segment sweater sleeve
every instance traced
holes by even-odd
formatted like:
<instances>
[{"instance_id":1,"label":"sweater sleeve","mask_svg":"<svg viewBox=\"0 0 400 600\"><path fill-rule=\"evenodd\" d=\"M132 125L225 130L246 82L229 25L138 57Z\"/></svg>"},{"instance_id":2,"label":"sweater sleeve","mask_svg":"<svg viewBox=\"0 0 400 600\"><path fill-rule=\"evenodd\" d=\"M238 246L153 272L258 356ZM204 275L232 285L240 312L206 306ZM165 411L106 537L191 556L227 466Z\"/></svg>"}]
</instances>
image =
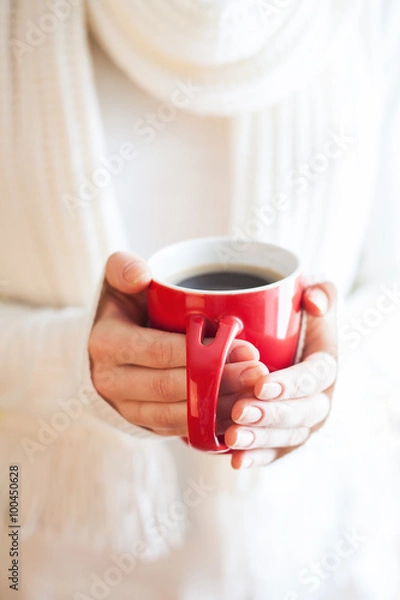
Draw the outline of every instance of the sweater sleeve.
<instances>
[{"instance_id":1,"label":"sweater sleeve","mask_svg":"<svg viewBox=\"0 0 400 600\"><path fill-rule=\"evenodd\" d=\"M0 355L0 556L10 525L10 465L19 465L21 542L40 534L49 536L55 548L65 538L111 548L137 549L143 558L159 554L169 541L177 538L178 523L174 522L160 537L157 518L168 513L177 492L175 464L170 451L171 442L141 428L130 425L95 392L90 377L87 343L100 291L95 282L109 253L125 247L111 184L93 185L92 178L108 155L92 70L84 2L68 2L68 15L59 18L52 34L40 32L36 25L46 18L42 1L3 0L0 6ZM27 25L40 33L40 40L26 44ZM15 50L16 44L28 50L23 57Z\"/></svg>"},{"instance_id":2,"label":"sweater sleeve","mask_svg":"<svg viewBox=\"0 0 400 600\"><path fill-rule=\"evenodd\" d=\"M138 438L147 438L160 442L163 438L145 429L130 424L97 393L92 383L87 345L102 286L102 282L98 286L92 306L88 308L72 307L57 309L42 307L28 307L23 304L0 303L0 326L2 333L0 340L0 352L2 367L0 371L0 407L4 410L16 410L30 415L35 418L52 418L56 412L70 405L76 407L76 415L89 414L99 418L120 431Z\"/></svg>"},{"instance_id":3,"label":"sweater sleeve","mask_svg":"<svg viewBox=\"0 0 400 600\"><path fill-rule=\"evenodd\" d=\"M39 532L60 539L71 539L93 546L132 552L139 544L143 561L157 556L179 540L182 523L178 523L160 536L158 521L177 498L176 468L169 448L171 442L144 429L129 424L97 394L91 382L87 342L97 304L98 293L91 309L68 307L60 309L36 308L4 302L0 303L0 512L8 515L9 467L18 464L21 483L20 518L24 539ZM7 515L3 526L9 526Z\"/></svg>"},{"instance_id":4,"label":"sweater sleeve","mask_svg":"<svg viewBox=\"0 0 400 600\"><path fill-rule=\"evenodd\" d=\"M340 332L341 353L343 359L355 352L362 356L369 382L375 383L375 388L380 397L388 401L391 416L400 424L398 392L400 381L399 356L397 337L400 330L400 201L399 145L400 133L400 69L399 65L400 51L399 25L400 21L400 6L395 2L374 3L369 17L374 35L369 36L373 59L377 89L380 90L381 114L380 140L373 205L356 284L353 291L346 300L342 313Z\"/></svg>"}]
</instances>

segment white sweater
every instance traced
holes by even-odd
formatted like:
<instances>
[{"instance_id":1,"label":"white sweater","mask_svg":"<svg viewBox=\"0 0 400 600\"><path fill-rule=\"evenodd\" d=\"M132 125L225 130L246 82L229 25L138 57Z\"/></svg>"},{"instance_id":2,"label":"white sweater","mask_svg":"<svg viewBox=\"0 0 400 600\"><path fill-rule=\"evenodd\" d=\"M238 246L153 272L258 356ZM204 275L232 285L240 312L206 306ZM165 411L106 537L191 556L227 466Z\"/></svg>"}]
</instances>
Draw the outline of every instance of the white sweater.
<instances>
[{"instance_id":1,"label":"white sweater","mask_svg":"<svg viewBox=\"0 0 400 600\"><path fill-rule=\"evenodd\" d=\"M127 77L166 104L177 85L171 62L182 49L182 37L189 33L186 62L196 84L202 62L205 69L203 90L170 125L171 145L199 128L212 132L213 123L223 129L223 171L219 177L201 174L208 184L191 199L194 211L208 196L224 198L218 229L229 219L229 231L242 238L257 237L283 244L300 253L310 280L328 276L337 283L344 299L340 340L342 364L334 408L328 424L301 449L267 469L235 474L226 459L192 451L178 440L165 441L140 428L129 425L97 395L91 383L86 348L104 262L113 250L131 248L145 255L172 239L151 223L155 207L165 215L179 195L180 162L175 164L166 194L156 203L149 193L152 174L140 175L141 188L130 185L136 168L150 169L148 160L162 142L147 143L144 133L117 137L117 149L112 139L114 114L122 107L117 93L106 97L107 70L100 66L96 90L80 3L69 0L70 13L47 33L43 16L50 12L40 0L7 0L1 4L0 110L0 286L1 503L8 527L8 465L18 463L20 471L21 573L22 600L61 600L75 598L223 600L396 598L397 482L398 439L395 429L398 365L394 331L399 331L399 245L398 104L399 10L394 2L366 2L357 17L356 2L341 23L342 3L322 5L335 17L330 28L321 13L315 22L305 18L315 5L308 1L272 33L266 52L271 68L266 78L256 79L261 64L244 59L258 52L265 41L258 29L246 37L237 21L217 21L238 43L225 46L213 29L202 39L200 23L206 22L205 1L169 2L136 3L137 61L128 60L122 33L105 32L105 15L90 1L90 23L94 36L125 75L115 70L115 78ZM134 167L106 185L93 185L97 170L121 145L119 141L138 142ZM125 229L119 210L143 195L136 219ZM10 567L9 542L3 529L0 547L2 569ZM165 62L159 66L143 40L149 31ZM186 23L177 37L160 34L176 27L177 15ZM230 66L216 86L213 77L224 60ZM192 140L192 156L198 144L214 143L196 133ZM1 598L14 597L3 579L0 584ZM168 228L168 235L179 236L181 229ZM112 12L119 3L104 5ZM106 147L101 122L106 124ZM194 229L189 234L209 233Z\"/></svg>"}]
</instances>

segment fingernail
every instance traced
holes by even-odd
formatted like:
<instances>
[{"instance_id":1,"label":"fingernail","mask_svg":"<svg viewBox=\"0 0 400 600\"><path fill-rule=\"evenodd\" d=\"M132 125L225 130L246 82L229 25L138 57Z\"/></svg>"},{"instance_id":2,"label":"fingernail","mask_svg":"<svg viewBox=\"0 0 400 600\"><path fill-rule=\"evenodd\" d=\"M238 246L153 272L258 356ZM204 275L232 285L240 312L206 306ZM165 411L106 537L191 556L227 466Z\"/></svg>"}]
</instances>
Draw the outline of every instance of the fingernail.
<instances>
[{"instance_id":1,"label":"fingernail","mask_svg":"<svg viewBox=\"0 0 400 600\"><path fill-rule=\"evenodd\" d=\"M240 468L248 468L252 466L253 464L253 460L249 457L244 457L241 464Z\"/></svg>"},{"instance_id":2,"label":"fingernail","mask_svg":"<svg viewBox=\"0 0 400 600\"><path fill-rule=\"evenodd\" d=\"M313 303L320 311L323 315L327 312L329 305L329 301L327 296L325 292L320 288L313 288L309 295L309 298Z\"/></svg>"},{"instance_id":3,"label":"fingernail","mask_svg":"<svg viewBox=\"0 0 400 600\"><path fill-rule=\"evenodd\" d=\"M256 423L261 419L263 415L261 409L255 406L246 406L237 420L238 422L243 423Z\"/></svg>"},{"instance_id":4,"label":"fingernail","mask_svg":"<svg viewBox=\"0 0 400 600\"><path fill-rule=\"evenodd\" d=\"M246 369L241 373L239 377L241 384L245 387L250 387L254 386L257 381L262 377L268 374L268 370L265 366L260 364L259 366L250 367Z\"/></svg>"},{"instance_id":5,"label":"fingernail","mask_svg":"<svg viewBox=\"0 0 400 600\"><path fill-rule=\"evenodd\" d=\"M268 382L263 384L259 390L255 389L255 394L259 399L263 400L267 400L274 399L280 396L282 392L282 387L280 383L274 382Z\"/></svg>"},{"instance_id":6,"label":"fingernail","mask_svg":"<svg viewBox=\"0 0 400 600\"><path fill-rule=\"evenodd\" d=\"M254 435L252 431L245 429L240 429L237 434L237 438L235 444L232 446L235 448L245 448L251 445L254 440Z\"/></svg>"}]
</instances>

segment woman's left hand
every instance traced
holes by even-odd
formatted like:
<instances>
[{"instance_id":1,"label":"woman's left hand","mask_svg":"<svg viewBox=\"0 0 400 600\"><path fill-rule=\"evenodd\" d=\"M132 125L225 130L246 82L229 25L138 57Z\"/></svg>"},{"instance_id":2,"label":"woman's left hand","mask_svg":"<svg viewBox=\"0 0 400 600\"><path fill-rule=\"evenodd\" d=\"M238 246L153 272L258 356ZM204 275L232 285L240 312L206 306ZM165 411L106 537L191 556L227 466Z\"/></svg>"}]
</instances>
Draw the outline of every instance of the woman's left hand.
<instances>
[{"instance_id":1,"label":"woman's left hand","mask_svg":"<svg viewBox=\"0 0 400 600\"><path fill-rule=\"evenodd\" d=\"M236 401L232 409L233 424L225 432L225 441L232 450L232 465L234 469L267 465L303 444L311 434L320 428L328 417L337 369L336 312L336 290L332 283L322 283L307 288L304 294L303 307L307 315L305 342L301 362L291 367L268 374L259 380L254 389L254 395L249 394Z\"/></svg>"}]
</instances>

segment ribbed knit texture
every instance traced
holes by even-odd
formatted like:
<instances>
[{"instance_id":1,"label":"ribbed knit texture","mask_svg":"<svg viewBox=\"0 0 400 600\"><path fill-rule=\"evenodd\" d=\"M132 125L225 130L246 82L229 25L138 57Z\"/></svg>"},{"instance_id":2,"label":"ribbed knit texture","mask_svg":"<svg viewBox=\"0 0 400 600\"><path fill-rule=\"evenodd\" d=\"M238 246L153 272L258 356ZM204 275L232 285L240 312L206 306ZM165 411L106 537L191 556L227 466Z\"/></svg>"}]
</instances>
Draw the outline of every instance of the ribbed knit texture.
<instances>
[{"instance_id":1,"label":"ribbed knit texture","mask_svg":"<svg viewBox=\"0 0 400 600\"><path fill-rule=\"evenodd\" d=\"M94 171L104 148L99 122L98 105L94 91L89 57L83 3L76 3L65 20L57 19L56 31L46 34L38 28L44 15L50 14L43 3L27 1L1 3L1 20L2 58L0 67L2 80L2 102L6 103L0 113L1 141L1 164L8 187L2 194L2 199L13 211L13 220L20 223L17 230L3 222L1 235L9 252L3 268L4 278L12 280L12 296L17 299L29 298L32 303L56 306L81 304L90 297L96 277L100 276L103 260L117 245L120 235L111 206L112 198L109 191L98 191L96 198L81 210L78 219L66 196L79 197L79 183ZM16 278L21 266L15 261L20 254L34 259L27 270L28 276ZM29 23L36 27L43 38L34 46L28 44ZM42 233L42 228L49 232L45 237Z\"/></svg>"},{"instance_id":2,"label":"ribbed knit texture","mask_svg":"<svg viewBox=\"0 0 400 600\"><path fill-rule=\"evenodd\" d=\"M57 17L54 31L43 32L44 17L52 12L43 0L2 0L0 7L0 293L0 400L1 511L6 515L7 463L21 464L24 500L21 511L25 539L81 544L89 554L103 548L106 569L114 550L130 551L143 542L152 561L169 549L169 556L148 571L138 571L109 597L115 600L154 598L154 585L167 597L189 600L265 600L266 565L271 597L282 597L293 589L303 568L331 551L342 527L365 526L368 544L352 564L349 559L331 581L334 600L354 585L363 600L397 598L391 587L394 550L389 542L382 548L374 518L388 538L395 535L397 487L390 455L368 429L375 421L383 438L391 431L384 402L398 380L392 334L399 326L398 310L389 315L380 329L370 331L351 362L348 354L330 423L303 448L270 469L233 473L224 457L212 457L191 451L178 441L164 443L158 436L128 424L96 394L90 381L87 340L97 302L104 263L110 252L127 247L110 185L98 188L91 199L87 185L106 152L87 39L88 28L121 70L160 101L174 101L172 95L183 85L196 87L187 111L230 117L233 194L231 232L240 239L250 237L283 243L300 254L310 280L330 275L347 294L357 282L361 287L347 302L348 319L375 305L382 281L391 288L399 273L398 199L396 151L398 107L394 104L398 55L398 6L388 1L383 10L358 2L305 0L287 7L264 28L255 2L87 0L68 0L66 17ZM178 518L162 540L154 532L154 516L168 512L188 484L177 481L176 459L196 482L203 478L216 487L195 512L182 550L171 549L183 539L184 525ZM42 432L68 400L77 401L83 412L46 444ZM31 590L32 572L23 600L46 600L42 577ZM385 580L373 570L375 546L385 567ZM71 598L74 585L53 595L49 600ZM322 585L315 597L330 600L329 593ZM379 493L371 493L371 477L386 503L381 507ZM392 184L374 189L374 179ZM271 205L278 216L267 222ZM7 553L3 535L0 552ZM375 250L364 250L371 239ZM284 200L285 210L275 209Z\"/></svg>"},{"instance_id":3,"label":"ribbed knit texture","mask_svg":"<svg viewBox=\"0 0 400 600\"><path fill-rule=\"evenodd\" d=\"M131 426L97 395L91 384L87 351L87 340L94 316L105 261L111 252L124 247L124 233L118 222L111 189L98 189L90 202L82 203L82 187L99 165L105 150L91 68L83 3L71 3L67 18L57 19L55 31L45 33L38 27L51 12L41 1L11 0L0 5L0 30L1 48L0 71L1 106L0 111L1 218L0 225L2 306L0 312L2 365L0 379L1 406L11 412L3 420L1 446L2 465L18 462L32 473L32 481L27 480L27 502L23 504L21 520L26 524L26 536L39 527L44 535L63 535L72 539L94 540L96 545L128 549L120 532L125 529L131 547L139 541L148 544L149 556L165 551L165 544L154 543L154 528L146 514L157 514L175 498L174 469L166 449L155 450L164 462L163 477L150 478L152 457L143 443L135 451L136 439L151 438L158 443L163 439L141 428ZM107 453L105 440L95 433L92 414L119 428L108 433L117 443L130 445L129 454L138 458L132 465L120 460L119 474L120 490L114 490L108 500L93 494ZM123 513L130 514L124 499L128 486L136 497L136 519L122 526ZM79 418L67 417L59 401L75 401L82 412ZM89 519L93 509L102 515L102 527L97 536L97 522ZM55 431L55 439L46 446L45 424ZM71 466L76 460L81 466L82 474L76 473L76 489ZM61 411L60 431L51 424L51 418ZM74 440L79 433L85 449L77 447ZM171 541L180 537L178 527L171 535ZM28 421L17 419L20 412L28 415ZM93 497L90 502L84 501L85 494ZM135 437L125 440L127 432ZM132 484L137 476L141 483ZM3 467L1 477L7 477ZM96 496L100 503L96 510Z\"/></svg>"}]
</instances>

